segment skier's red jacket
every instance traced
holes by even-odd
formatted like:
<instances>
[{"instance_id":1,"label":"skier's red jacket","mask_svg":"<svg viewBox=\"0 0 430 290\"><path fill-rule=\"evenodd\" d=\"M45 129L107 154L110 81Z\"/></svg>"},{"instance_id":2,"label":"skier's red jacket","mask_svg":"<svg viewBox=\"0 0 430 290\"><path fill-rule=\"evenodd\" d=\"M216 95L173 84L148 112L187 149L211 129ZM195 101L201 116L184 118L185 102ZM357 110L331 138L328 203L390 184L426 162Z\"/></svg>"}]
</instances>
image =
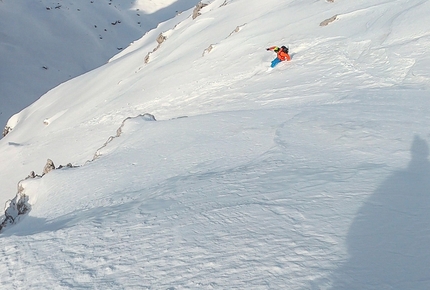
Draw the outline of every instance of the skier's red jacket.
<instances>
[{"instance_id":1,"label":"skier's red jacket","mask_svg":"<svg viewBox=\"0 0 430 290\"><path fill-rule=\"evenodd\" d=\"M291 59L290 55L287 53L286 53L280 48L276 46L274 46L269 48L268 49L268 50L272 50L276 52L277 52L277 57L282 61L286 61L284 60L290 61Z\"/></svg>"}]
</instances>

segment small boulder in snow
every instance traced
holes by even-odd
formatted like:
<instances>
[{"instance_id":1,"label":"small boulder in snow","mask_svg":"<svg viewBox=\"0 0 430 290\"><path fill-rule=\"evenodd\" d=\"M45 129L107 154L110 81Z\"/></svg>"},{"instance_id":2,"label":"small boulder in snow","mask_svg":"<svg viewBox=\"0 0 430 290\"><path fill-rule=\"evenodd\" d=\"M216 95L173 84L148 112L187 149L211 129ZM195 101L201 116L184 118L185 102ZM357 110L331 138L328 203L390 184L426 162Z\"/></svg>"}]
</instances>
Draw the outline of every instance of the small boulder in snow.
<instances>
[{"instance_id":1,"label":"small boulder in snow","mask_svg":"<svg viewBox=\"0 0 430 290\"><path fill-rule=\"evenodd\" d=\"M43 171L43 175L44 175L48 173L53 170L55 170L55 166L52 160L48 159L47 158L47 162L45 166Z\"/></svg>"}]
</instances>

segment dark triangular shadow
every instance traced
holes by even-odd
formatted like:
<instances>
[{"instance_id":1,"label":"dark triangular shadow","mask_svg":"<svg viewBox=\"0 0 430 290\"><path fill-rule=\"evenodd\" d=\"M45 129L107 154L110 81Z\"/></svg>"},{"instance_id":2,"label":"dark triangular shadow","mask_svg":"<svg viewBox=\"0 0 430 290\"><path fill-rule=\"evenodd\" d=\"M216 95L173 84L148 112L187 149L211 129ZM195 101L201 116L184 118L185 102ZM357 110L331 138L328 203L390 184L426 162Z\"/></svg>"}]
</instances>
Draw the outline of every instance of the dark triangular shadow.
<instances>
[{"instance_id":1,"label":"dark triangular shadow","mask_svg":"<svg viewBox=\"0 0 430 290\"><path fill-rule=\"evenodd\" d=\"M139 11L135 14L139 14L141 17L136 18L143 26L154 27L154 28L160 23L168 20L174 17L174 13L178 14L191 8L195 6L201 0L177 0L169 5L156 11L152 13L148 14L143 11ZM123 3L126 9L132 10L135 4L131 3L128 7L127 4Z\"/></svg>"},{"instance_id":2,"label":"dark triangular shadow","mask_svg":"<svg viewBox=\"0 0 430 290\"><path fill-rule=\"evenodd\" d=\"M333 290L352 289L430 289L430 178L429 147L426 141L415 135L411 148L411 160L407 168L393 172L375 191L359 210L349 230L347 237L347 247L350 258L335 272Z\"/></svg>"}]
</instances>

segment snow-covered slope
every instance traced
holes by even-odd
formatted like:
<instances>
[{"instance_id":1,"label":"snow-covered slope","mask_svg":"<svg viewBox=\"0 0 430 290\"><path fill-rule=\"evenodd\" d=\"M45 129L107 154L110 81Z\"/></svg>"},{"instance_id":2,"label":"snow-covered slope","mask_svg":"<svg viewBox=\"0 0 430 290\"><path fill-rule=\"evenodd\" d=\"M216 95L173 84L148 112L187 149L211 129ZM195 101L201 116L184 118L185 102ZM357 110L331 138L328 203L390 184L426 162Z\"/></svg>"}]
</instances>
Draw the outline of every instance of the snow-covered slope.
<instances>
[{"instance_id":1,"label":"snow-covered slope","mask_svg":"<svg viewBox=\"0 0 430 290\"><path fill-rule=\"evenodd\" d=\"M95 68L105 63L113 56L160 22L172 18L175 14L193 7L199 0L129 1L109 0L41 1L4 0L0 2L0 123L3 127L7 120L14 114L33 102L50 89L58 84Z\"/></svg>"},{"instance_id":2,"label":"snow-covered slope","mask_svg":"<svg viewBox=\"0 0 430 290\"><path fill-rule=\"evenodd\" d=\"M430 5L428 1L289 1L213 0L200 11L201 15L195 18L191 9L159 25L103 66L58 86L9 120L10 133L0 141L1 167L1 199L5 201L16 196L18 182L33 170L40 175L48 157L58 166L71 163L71 167L54 170L43 176L20 181L19 195L32 210L3 230L0 276L3 284L16 289L62 289L79 288L102 289L427 289L430 283L429 234L429 120L430 59L425 52L430 43L429 20ZM270 45L290 46L292 60L268 71L273 54L264 50Z\"/></svg>"}]
</instances>

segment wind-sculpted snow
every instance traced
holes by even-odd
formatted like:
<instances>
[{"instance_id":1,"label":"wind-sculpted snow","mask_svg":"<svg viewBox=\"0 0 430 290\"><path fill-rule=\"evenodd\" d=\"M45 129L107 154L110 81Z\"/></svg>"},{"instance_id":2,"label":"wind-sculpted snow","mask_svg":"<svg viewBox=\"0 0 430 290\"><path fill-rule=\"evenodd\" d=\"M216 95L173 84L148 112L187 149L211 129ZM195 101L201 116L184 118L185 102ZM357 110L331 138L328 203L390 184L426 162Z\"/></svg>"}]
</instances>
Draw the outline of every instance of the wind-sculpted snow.
<instances>
[{"instance_id":1,"label":"wind-sculpted snow","mask_svg":"<svg viewBox=\"0 0 430 290\"><path fill-rule=\"evenodd\" d=\"M107 141L103 144L103 146L98 149L94 155L93 159L90 161L93 161L98 158L100 157L101 153L100 154L101 149L105 148L114 138L117 138L121 136L123 129L123 128L128 120L132 120L137 118L146 121L156 121L155 117L152 115L148 113L147 113L134 117L128 117L122 121L121 126L117 129L116 134L115 136L110 136Z\"/></svg>"},{"instance_id":2,"label":"wind-sculpted snow","mask_svg":"<svg viewBox=\"0 0 430 290\"><path fill-rule=\"evenodd\" d=\"M107 64L58 86L10 119L8 133L0 142L0 196L5 201L14 196L18 179L43 166L48 157L57 164L78 164L76 168L57 168L42 177L28 178L22 183L30 210L14 225L1 233L0 274L2 286L13 289L363 289L427 289L430 279L428 224L430 204L428 193L430 122L428 31L429 1L418 0L396 1L371 0L345 1L214 0L197 12L201 15L192 19L194 7L160 24L112 58ZM273 45L289 45L292 60L267 71L276 54L265 49ZM319 23L337 14L336 20L323 27Z\"/></svg>"},{"instance_id":3,"label":"wind-sculpted snow","mask_svg":"<svg viewBox=\"0 0 430 290\"><path fill-rule=\"evenodd\" d=\"M12 199L7 201L5 205L4 215L0 219L0 232L5 228L9 226L18 222L25 215L31 210L31 206L28 201L29 197L22 192L18 192L16 196Z\"/></svg>"},{"instance_id":4,"label":"wind-sculpted snow","mask_svg":"<svg viewBox=\"0 0 430 290\"><path fill-rule=\"evenodd\" d=\"M336 272L334 286L330 289L355 289L357 285L367 285L367 289L377 289L384 285L393 285L393 289L427 289L429 284L427 268L430 264L427 246L430 242L430 237L427 230L430 226L430 178L429 146L427 142L416 134L410 149L411 159L408 165L391 173L374 191L370 197L362 205L349 229L346 241L349 257Z\"/></svg>"},{"instance_id":5,"label":"wind-sculpted snow","mask_svg":"<svg viewBox=\"0 0 430 290\"><path fill-rule=\"evenodd\" d=\"M70 163L65 166L61 165L57 168L52 160L48 159L46 164L41 175L37 175L33 170L28 177L18 182L18 191L16 195L13 199L7 201L5 208L5 214L0 219L0 232L7 227L11 225L15 224L20 221L23 217L29 213L31 209L31 205L29 202L29 197L26 193L26 181L30 178L34 179L35 178L39 179L50 172L57 169L78 167L79 166L74 166ZM121 125L117 130L116 135L109 137L102 147L98 149L91 161L93 161L100 156L100 150L108 145L113 139L121 136L123 128L126 122L130 120L138 118L147 121L156 121L155 117L150 114L146 113L135 117L129 117L124 120ZM37 195L39 194L36 192L29 193L33 195Z\"/></svg>"},{"instance_id":6,"label":"wind-sculpted snow","mask_svg":"<svg viewBox=\"0 0 430 290\"><path fill-rule=\"evenodd\" d=\"M28 179L39 179L50 172L57 169L65 168L71 168L76 167L70 163L65 166L61 165L57 168L55 166L52 160L48 159L41 175L37 174L33 171L24 179L20 180L17 185L18 189L16 195L13 199L7 201L5 205L4 214L0 219L0 233L5 229L10 226L16 224L22 220L31 210L32 206L29 201L29 195L26 194L26 189L28 182L33 182ZM37 192L31 192L32 195L37 195Z\"/></svg>"}]
</instances>

